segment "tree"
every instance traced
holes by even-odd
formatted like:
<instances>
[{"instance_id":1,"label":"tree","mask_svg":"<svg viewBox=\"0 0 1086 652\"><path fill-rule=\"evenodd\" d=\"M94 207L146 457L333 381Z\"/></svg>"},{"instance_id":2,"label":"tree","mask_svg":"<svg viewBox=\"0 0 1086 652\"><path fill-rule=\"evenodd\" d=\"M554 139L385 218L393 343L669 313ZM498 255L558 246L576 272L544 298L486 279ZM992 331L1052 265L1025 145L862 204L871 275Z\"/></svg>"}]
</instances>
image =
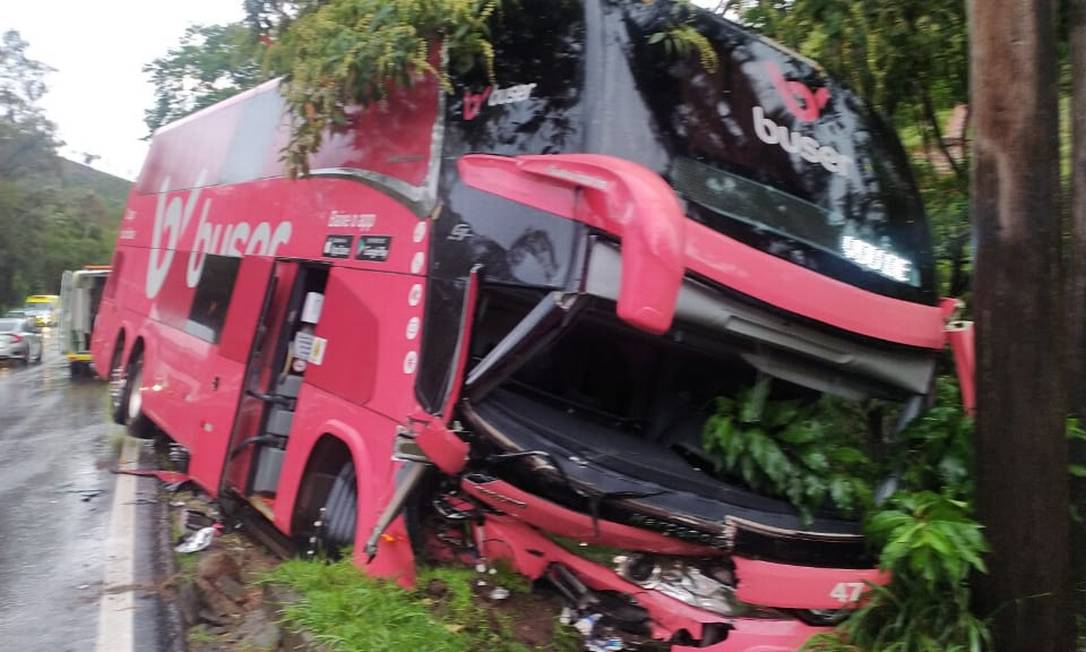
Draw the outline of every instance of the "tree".
<instances>
[{"instance_id":1,"label":"tree","mask_svg":"<svg viewBox=\"0 0 1086 652\"><path fill-rule=\"evenodd\" d=\"M265 78L261 61L264 47L244 22L224 25L194 26L187 29L179 44L165 55L144 66L143 71L150 74L155 90L155 103L145 111L145 122L151 132L168 123L257 85Z\"/></svg>"},{"instance_id":2,"label":"tree","mask_svg":"<svg viewBox=\"0 0 1086 652\"><path fill-rule=\"evenodd\" d=\"M444 81L446 77L430 47L441 42L451 67L464 68L482 63L488 71L492 68L493 48L488 39L489 19L501 3L497 0L402 0L391 3L381 0L329 0L325 2L300 3L299 11L273 45L269 57L274 68L285 75L283 92L293 117L291 136L285 155L291 173L307 172L309 156L320 148L324 132L347 124L347 106L366 105L385 96L391 84L409 85L416 74L432 74Z\"/></svg>"},{"instance_id":3,"label":"tree","mask_svg":"<svg viewBox=\"0 0 1086 652\"><path fill-rule=\"evenodd\" d=\"M1082 381L1086 376L1086 0L1070 0L1068 22L1071 50L1071 64L1072 90L1070 111L1072 131L1071 190L1071 216L1068 260L1070 264L1068 288L1068 335L1069 357L1067 385L1070 391L1070 411L1082 422L1086 417L1086 385ZM1077 584L1077 611L1086 614L1086 593L1081 592L1086 578L1086 522L1081 517L1086 510L1086 478L1073 476L1071 491L1072 503L1080 517L1072 522L1072 547L1074 574ZM1086 442L1076 439L1070 441L1072 462L1079 466L1086 465Z\"/></svg>"},{"instance_id":4,"label":"tree","mask_svg":"<svg viewBox=\"0 0 1086 652\"><path fill-rule=\"evenodd\" d=\"M1056 35L1053 2L1046 0L972 0L971 91L974 120L972 206L978 236L973 308L977 319L977 508L991 544L990 575L983 576L978 594L983 609L992 616L996 648L1002 650L1072 650L1074 646L1070 583L1069 508L1063 367L1060 200Z\"/></svg>"},{"instance_id":5,"label":"tree","mask_svg":"<svg viewBox=\"0 0 1086 652\"><path fill-rule=\"evenodd\" d=\"M0 38L0 306L18 304L27 293L56 291L63 270L88 264L108 262L114 237L110 225L119 222L123 183L111 178L113 192L101 192L90 183L65 178L64 169L78 169L81 175L109 177L58 158L54 125L45 118L38 102L47 90L44 78L51 68L26 56L28 45L17 32L9 31Z\"/></svg>"},{"instance_id":6,"label":"tree","mask_svg":"<svg viewBox=\"0 0 1086 652\"><path fill-rule=\"evenodd\" d=\"M29 45L16 30L7 30L0 38L0 105L3 115L9 122L20 123L41 119L41 111L37 103L47 90L43 77L53 69L28 57L25 52Z\"/></svg>"}]
</instances>

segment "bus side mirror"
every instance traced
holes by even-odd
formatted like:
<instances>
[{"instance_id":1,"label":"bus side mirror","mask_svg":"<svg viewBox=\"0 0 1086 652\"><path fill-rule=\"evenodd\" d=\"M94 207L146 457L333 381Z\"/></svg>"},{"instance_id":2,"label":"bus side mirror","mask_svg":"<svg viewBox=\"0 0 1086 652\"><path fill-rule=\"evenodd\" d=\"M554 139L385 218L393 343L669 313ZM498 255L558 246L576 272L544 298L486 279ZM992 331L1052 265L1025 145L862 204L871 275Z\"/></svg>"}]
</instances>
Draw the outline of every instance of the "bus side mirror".
<instances>
[{"instance_id":1,"label":"bus side mirror","mask_svg":"<svg viewBox=\"0 0 1086 652\"><path fill-rule=\"evenodd\" d=\"M461 178L468 186L580 222L619 237L621 241L622 271L617 303L617 316L631 325L654 334L662 334L671 327L685 270L685 215L673 190L659 175L643 166L617 157L589 154L560 154L507 157L488 155L466 155L457 162Z\"/></svg>"}]
</instances>

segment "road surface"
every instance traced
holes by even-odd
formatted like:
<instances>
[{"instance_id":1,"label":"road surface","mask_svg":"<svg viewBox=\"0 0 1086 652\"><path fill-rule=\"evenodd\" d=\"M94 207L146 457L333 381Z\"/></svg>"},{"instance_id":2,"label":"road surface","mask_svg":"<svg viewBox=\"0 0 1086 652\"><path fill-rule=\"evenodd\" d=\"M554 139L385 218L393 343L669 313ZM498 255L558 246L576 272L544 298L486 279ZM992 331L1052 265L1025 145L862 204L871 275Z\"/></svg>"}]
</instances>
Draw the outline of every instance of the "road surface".
<instances>
[{"instance_id":1,"label":"road surface","mask_svg":"<svg viewBox=\"0 0 1086 652\"><path fill-rule=\"evenodd\" d=\"M70 378L66 360L58 353L55 340L47 336L44 363L25 367L19 364L0 366L0 650L96 652L158 649L155 618L139 618L145 609L158 610L156 594L148 590L152 555L150 522L155 489L150 481L140 480L133 499L116 510L132 517L113 522L114 494L118 477L110 472L123 442L123 430L109 422L107 386L102 381ZM127 601L134 616L126 622L149 621L142 631L115 632L107 627L99 633L103 596L132 591L135 599ZM120 558L134 586L107 586L111 565L115 573Z\"/></svg>"}]
</instances>

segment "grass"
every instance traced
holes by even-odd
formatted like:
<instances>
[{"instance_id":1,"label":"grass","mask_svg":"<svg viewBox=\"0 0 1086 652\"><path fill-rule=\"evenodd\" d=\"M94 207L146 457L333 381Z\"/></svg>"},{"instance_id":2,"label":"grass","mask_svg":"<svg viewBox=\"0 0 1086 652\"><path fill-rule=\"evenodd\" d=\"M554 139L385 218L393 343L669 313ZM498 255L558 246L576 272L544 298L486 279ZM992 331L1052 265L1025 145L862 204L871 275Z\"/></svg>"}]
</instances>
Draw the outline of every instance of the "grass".
<instances>
[{"instance_id":1,"label":"grass","mask_svg":"<svg viewBox=\"0 0 1086 652\"><path fill-rule=\"evenodd\" d=\"M211 633L203 626L200 626L189 629L187 634L190 645L195 644L214 644L220 639L215 635Z\"/></svg>"},{"instance_id":2,"label":"grass","mask_svg":"<svg viewBox=\"0 0 1086 652\"><path fill-rule=\"evenodd\" d=\"M360 573L348 556L334 564L291 559L272 571L262 581L286 585L301 594L302 599L284 608L284 619L288 625L308 631L322 643L339 652L369 652L422 649L432 652L525 652L529 649L514 640L509 616L487 608L473 592L474 583L480 578L472 569L453 567L423 569L419 574L417 591L408 591L391 584L371 579ZM514 592L529 590L527 580L508 571L486 576L489 585L499 584ZM445 588L440 596L426 590L435 580Z\"/></svg>"}]
</instances>

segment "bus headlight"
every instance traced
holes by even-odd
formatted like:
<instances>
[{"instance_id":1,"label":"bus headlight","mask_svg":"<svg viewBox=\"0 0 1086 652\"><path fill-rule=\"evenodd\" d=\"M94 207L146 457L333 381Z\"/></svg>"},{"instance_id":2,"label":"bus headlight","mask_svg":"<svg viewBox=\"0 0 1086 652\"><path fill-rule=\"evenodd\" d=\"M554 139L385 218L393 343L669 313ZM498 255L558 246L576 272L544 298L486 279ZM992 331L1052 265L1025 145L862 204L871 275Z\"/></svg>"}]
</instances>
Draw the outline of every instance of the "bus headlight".
<instances>
[{"instance_id":1,"label":"bus headlight","mask_svg":"<svg viewBox=\"0 0 1086 652\"><path fill-rule=\"evenodd\" d=\"M735 616L748 612L748 607L734 598L734 576L730 569L722 565L718 567L696 565L680 558L658 558L648 555L636 554L614 558L615 570L622 577L643 588L656 591L689 605L726 616Z\"/></svg>"}]
</instances>

